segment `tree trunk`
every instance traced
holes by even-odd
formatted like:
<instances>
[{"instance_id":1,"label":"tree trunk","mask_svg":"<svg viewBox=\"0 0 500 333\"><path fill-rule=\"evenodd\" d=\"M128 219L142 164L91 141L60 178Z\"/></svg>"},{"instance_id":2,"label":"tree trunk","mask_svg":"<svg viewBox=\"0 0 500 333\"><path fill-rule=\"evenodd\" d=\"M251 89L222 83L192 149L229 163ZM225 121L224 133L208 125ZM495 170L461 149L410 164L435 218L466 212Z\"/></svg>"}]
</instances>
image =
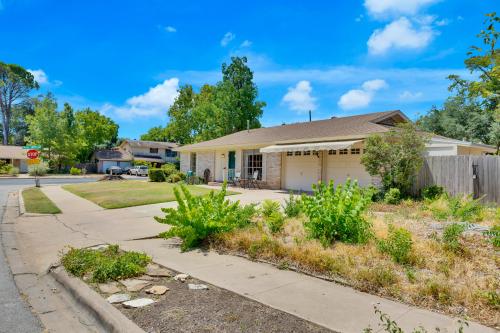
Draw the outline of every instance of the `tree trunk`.
<instances>
[{"instance_id":1,"label":"tree trunk","mask_svg":"<svg viewBox=\"0 0 500 333\"><path fill-rule=\"evenodd\" d=\"M11 118L6 115L6 111L2 116L3 120L3 143L4 145L8 145L9 133L10 132L9 127L10 126L9 122L9 118Z\"/></svg>"}]
</instances>

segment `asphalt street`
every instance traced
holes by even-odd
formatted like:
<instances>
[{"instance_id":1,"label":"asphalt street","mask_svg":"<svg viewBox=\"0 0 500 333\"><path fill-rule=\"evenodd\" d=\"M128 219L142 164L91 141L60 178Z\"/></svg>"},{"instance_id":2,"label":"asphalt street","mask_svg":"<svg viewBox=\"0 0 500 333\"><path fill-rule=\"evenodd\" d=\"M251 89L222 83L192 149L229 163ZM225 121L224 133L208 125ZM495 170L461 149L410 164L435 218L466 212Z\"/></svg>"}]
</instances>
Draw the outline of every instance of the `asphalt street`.
<instances>
[{"instance_id":1,"label":"asphalt street","mask_svg":"<svg viewBox=\"0 0 500 333\"><path fill-rule=\"evenodd\" d=\"M16 286L10 269L5 258L1 234L0 235L0 333L7 333L42 332L42 327L38 319L30 310L26 302L22 299ZM34 179L0 179L0 223L4 223L3 218L9 192L16 191L23 187L34 186ZM59 179L54 178L50 179L41 179L41 184L53 184L76 183L95 181L95 179Z\"/></svg>"}]
</instances>

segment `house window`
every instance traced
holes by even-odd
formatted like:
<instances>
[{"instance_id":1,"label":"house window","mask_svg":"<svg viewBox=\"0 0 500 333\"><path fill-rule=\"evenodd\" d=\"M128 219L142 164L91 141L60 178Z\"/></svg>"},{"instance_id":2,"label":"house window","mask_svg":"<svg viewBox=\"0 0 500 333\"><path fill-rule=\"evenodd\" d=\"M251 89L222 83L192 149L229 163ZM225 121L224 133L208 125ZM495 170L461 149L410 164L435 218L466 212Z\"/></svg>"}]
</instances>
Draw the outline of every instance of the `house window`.
<instances>
[{"instance_id":1,"label":"house window","mask_svg":"<svg viewBox=\"0 0 500 333\"><path fill-rule=\"evenodd\" d=\"M293 152L289 151L287 151L287 156L293 156Z\"/></svg>"},{"instance_id":2,"label":"house window","mask_svg":"<svg viewBox=\"0 0 500 333\"><path fill-rule=\"evenodd\" d=\"M177 157L177 152L173 151L170 149L166 149L165 152L165 156L168 157Z\"/></svg>"},{"instance_id":3,"label":"house window","mask_svg":"<svg viewBox=\"0 0 500 333\"><path fill-rule=\"evenodd\" d=\"M311 155L311 151L304 151L304 156L306 156Z\"/></svg>"},{"instance_id":4,"label":"house window","mask_svg":"<svg viewBox=\"0 0 500 333\"><path fill-rule=\"evenodd\" d=\"M315 151L317 150L313 151L313 155L315 156L319 156L319 151Z\"/></svg>"},{"instance_id":5,"label":"house window","mask_svg":"<svg viewBox=\"0 0 500 333\"><path fill-rule=\"evenodd\" d=\"M348 149L340 149L339 151L339 155L347 155L348 153Z\"/></svg>"},{"instance_id":6,"label":"house window","mask_svg":"<svg viewBox=\"0 0 500 333\"><path fill-rule=\"evenodd\" d=\"M328 154L331 155L336 155L336 152L338 151L334 150L328 150Z\"/></svg>"},{"instance_id":7,"label":"house window","mask_svg":"<svg viewBox=\"0 0 500 333\"><path fill-rule=\"evenodd\" d=\"M193 172L193 174L196 174L196 157L197 159L196 153L191 153L190 156L190 170L188 170Z\"/></svg>"},{"instance_id":8,"label":"house window","mask_svg":"<svg viewBox=\"0 0 500 333\"><path fill-rule=\"evenodd\" d=\"M294 155L297 156L301 156L301 152L299 151L295 151Z\"/></svg>"},{"instance_id":9,"label":"house window","mask_svg":"<svg viewBox=\"0 0 500 333\"><path fill-rule=\"evenodd\" d=\"M247 156L247 163L246 167L247 173L247 177L253 177L255 171L259 171L258 172L257 180L262 180L263 162L262 158L262 154L250 154L248 155Z\"/></svg>"},{"instance_id":10,"label":"house window","mask_svg":"<svg viewBox=\"0 0 500 333\"><path fill-rule=\"evenodd\" d=\"M360 154L360 148L352 148L351 150L351 154L354 155Z\"/></svg>"},{"instance_id":11,"label":"house window","mask_svg":"<svg viewBox=\"0 0 500 333\"><path fill-rule=\"evenodd\" d=\"M149 148L149 152L152 154L157 154L158 152L158 148Z\"/></svg>"}]
</instances>

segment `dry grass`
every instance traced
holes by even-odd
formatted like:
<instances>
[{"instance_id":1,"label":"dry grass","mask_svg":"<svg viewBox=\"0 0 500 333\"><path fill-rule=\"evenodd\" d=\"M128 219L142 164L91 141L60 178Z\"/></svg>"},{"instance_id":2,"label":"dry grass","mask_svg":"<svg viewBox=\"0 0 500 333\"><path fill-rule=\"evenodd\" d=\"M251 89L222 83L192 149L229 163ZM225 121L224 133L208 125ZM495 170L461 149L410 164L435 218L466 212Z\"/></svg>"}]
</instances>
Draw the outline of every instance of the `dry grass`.
<instances>
[{"instance_id":1,"label":"dry grass","mask_svg":"<svg viewBox=\"0 0 500 333\"><path fill-rule=\"evenodd\" d=\"M398 265L378 250L376 240L374 239L363 245L351 245L338 242L326 248L317 241L308 239L303 228L303 218L287 219L284 229L280 234L272 235L258 218L251 227L219 236L212 244L217 250L246 254L251 258L271 261L283 268L292 266L301 271L324 276L342 281L357 289L402 301L411 304L458 316L469 318L498 329L500 325L500 306L498 298L500 294L500 259L498 252L484 236L476 234L462 237L461 241L464 251L459 255L445 250L440 240L440 232L430 227L430 223L438 223L423 208L421 203L411 203L407 202L397 206L378 205L375 210L381 210L385 212L374 212L373 206L368 217L372 222L375 239L386 238L389 224L408 229L413 235L412 265ZM492 224L496 218L492 215L485 217L484 224Z\"/></svg>"}]
</instances>

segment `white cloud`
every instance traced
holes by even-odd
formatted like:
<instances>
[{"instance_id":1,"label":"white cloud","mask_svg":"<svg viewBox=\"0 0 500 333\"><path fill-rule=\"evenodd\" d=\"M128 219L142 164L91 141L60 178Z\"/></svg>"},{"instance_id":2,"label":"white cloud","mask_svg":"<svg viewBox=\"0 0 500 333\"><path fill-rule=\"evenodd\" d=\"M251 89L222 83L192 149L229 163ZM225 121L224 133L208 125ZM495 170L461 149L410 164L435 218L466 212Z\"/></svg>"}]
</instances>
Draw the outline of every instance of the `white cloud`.
<instances>
[{"instance_id":1,"label":"white cloud","mask_svg":"<svg viewBox=\"0 0 500 333\"><path fill-rule=\"evenodd\" d=\"M407 101L411 101L419 99L423 94L419 91L414 93L408 90L404 90L399 96L400 100Z\"/></svg>"},{"instance_id":2,"label":"white cloud","mask_svg":"<svg viewBox=\"0 0 500 333\"><path fill-rule=\"evenodd\" d=\"M451 22L451 20L444 18L442 19L437 21L434 23L438 26L445 26L450 24Z\"/></svg>"},{"instance_id":3,"label":"white cloud","mask_svg":"<svg viewBox=\"0 0 500 333\"><path fill-rule=\"evenodd\" d=\"M220 42L221 46L225 47L237 36L231 32L227 32L223 37Z\"/></svg>"},{"instance_id":4,"label":"white cloud","mask_svg":"<svg viewBox=\"0 0 500 333\"><path fill-rule=\"evenodd\" d=\"M44 85L49 83L48 77L44 70L40 69L34 70L30 69L26 70L31 73L34 77L35 81L36 81L40 84L38 85Z\"/></svg>"},{"instance_id":5,"label":"white cloud","mask_svg":"<svg viewBox=\"0 0 500 333\"><path fill-rule=\"evenodd\" d=\"M303 80L297 83L295 87L288 88L288 92L283 96L282 103L288 104L289 108L300 113L316 110L317 106L315 102L317 100L311 95L312 91L312 87L309 81Z\"/></svg>"},{"instance_id":6,"label":"white cloud","mask_svg":"<svg viewBox=\"0 0 500 333\"><path fill-rule=\"evenodd\" d=\"M241 43L240 47L243 48L250 47L252 44L253 43L249 40L245 40Z\"/></svg>"},{"instance_id":7,"label":"white cloud","mask_svg":"<svg viewBox=\"0 0 500 333\"><path fill-rule=\"evenodd\" d=\"M355 18L355 22L359 22L363 20L364 16L365 15L361 14L359 16Z\"/></svg>"},{"instance_id":8,"label":"white cloud","mask_svg":"<svg viewBox=\"0 0 500 333\"><path fill-rule=\"evenodd\" d=\"M127 100L125 105L118 107L111 104L105 104L101 111L104 113L115 113L119 118L129 119L137 117L151 117L160 116L166 113L167 109L172 105L178 95L179 79L174 77L163 82L149 89L146 93L132 97Z\"/></svg>"},{"instance_id":9,"label":"white cloud","mask_svg":"<svg viewBox=\"0 0 500 333\"><path fill-rule=\"evenodd\" d=\"M177 31L175 27L170 26L166 26L168 27L165 27L165 31L171 33L173 33Z\"/></svg>"},{"instance_id":10,"label":"white cloud","mask_svg":"<svg viewBox=\"0 0 500 333\"><path fill-rule=\"evenodd\" d=\"M393 49L411 49L415 50L424 48L431 42L436 33L428 26L423 26L419 29L415 29L409 19L402 17L401 18L390 23L383 28L375 30L369 39L367 43L370 53L376 55L382 55Z\"/></svg>"},{"instance_id":11,"label":"white cloud","mask_svg":"<svg viewBox=\"0 0 500 333\"><path fill-rule=\"evenodd\" d=\"M426 6L430 5L439 1L440 0L365 0L364 5L370 15L377 17L391 16L406 15L413 15L419 12L419 10Z\"/></svg>"},{"instance_id":12,"label":"white cloud","mask_svg":"<svg viewBox=\"0 0 500 333\"><path fill-rule=\"evenodd\" d=\"M362 108L367 107L371 102L375 95L375 92L381 89L388 87L387 83L383 80L379 79L372 80L366 81L362 84L362 89L353 89L342 95L337 103L342 109L346 110Z\"/></svg>"}]
</instances>

